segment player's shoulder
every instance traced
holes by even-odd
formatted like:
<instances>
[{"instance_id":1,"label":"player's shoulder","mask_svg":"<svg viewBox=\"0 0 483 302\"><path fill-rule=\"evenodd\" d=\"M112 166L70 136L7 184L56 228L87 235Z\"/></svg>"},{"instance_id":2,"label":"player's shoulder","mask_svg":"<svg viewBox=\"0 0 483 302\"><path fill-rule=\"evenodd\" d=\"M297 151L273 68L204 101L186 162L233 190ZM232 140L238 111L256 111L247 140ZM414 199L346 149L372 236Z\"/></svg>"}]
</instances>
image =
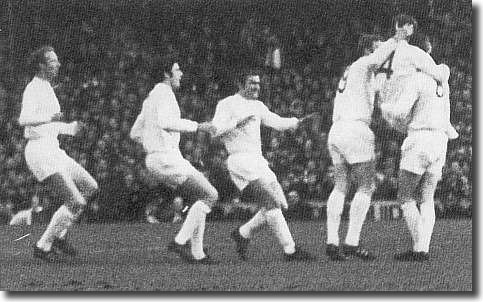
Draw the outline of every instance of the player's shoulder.
<instances>
[{"instance_id":1,"label":"player's shoulder","mask_svg":"<svg viewBox=\"0 0 483 302\"><path fill-rule=\"evenodd\" d=\"M150 95L157 96L169 96L173 94L172 89L167 85L163 83L157 83L153 88L150 93Z\"/></svg>"},{"instance_id":2,"label":"player's shoulder","mask_svg":"<svg viewBox=\"0 0 483 302\"><path fill-rule=\"evenodd\" d=\"M231 95L220 100L217 105L220 106L230 106L235 104L239 102L241 98L242 97L238 94L233 94L235 95Z\"/></svg>"},{"instance_id":3,"label":"player's shoulder","mask_svg":"<svg viewBox=\"0 0 483 302\"><path fill-rule=\"evenodd\" d=\"M346 68L346 72L349 74L350 73L358 73L367 71L368 67L371 63L369 56L362 56L355 61L349 66Z\"/></svg>"},{"instance_id":4,"label":"player's shoulder","mask_svg":"<svg viewBox=\"0 0 483 302\"><path fill-rule=\"evenodd\" d=\"M46 87L45 82L38 79L39 78L34 77L26 86L26 90L29 89L42 89Z\"/></svg>"},{"instance_id":5,"label":"player's shoulder","mask_svg":"<svg viewBox=\"0 0 483 302\"><path fill-rule=\"evenodd\" d=\"M36 78L33 78L26 86L23 92L23 96L31 96L35 97L41 95L43 95L47 88L45 84L41 81Z\"/></svg>"}]
</instances>

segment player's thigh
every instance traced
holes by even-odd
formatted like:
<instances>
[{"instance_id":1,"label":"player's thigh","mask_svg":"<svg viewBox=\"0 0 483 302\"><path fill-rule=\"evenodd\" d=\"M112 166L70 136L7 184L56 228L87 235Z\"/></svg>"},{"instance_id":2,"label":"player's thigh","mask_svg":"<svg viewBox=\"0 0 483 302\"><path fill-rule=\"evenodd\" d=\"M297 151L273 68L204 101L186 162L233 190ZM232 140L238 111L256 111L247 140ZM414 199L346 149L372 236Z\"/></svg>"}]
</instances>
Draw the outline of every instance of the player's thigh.
<instances>
[{"instance_id":1,"label":"player's thigh","mask_svg":"<svg viewBox=\"0 0 483 302\"><path fill-rule=\"evenodd\" d=\"M68 206L72 211L77 211L79 207L85 206L85 200L78 197L82 195L68 173L63 172L59 172L51 175L42 182L52 194L55 199L54 202L59 205L64 204Z\"/></svg>"},{"instance_id":2,"label":"player's thigh","mask_svg":"<svg viewBox=\"0 0 483 302\"><path fill-rule=\"evenodd\" d=\"M268 209L277 207L279 208L282 204L286 204L286 199L285 195L281 186L276 179L259 178L253 181L247 186L246 190L250 190L250 195L255 196L260 203Z\"/></svg>"},{"instance_id":3,"label":"player's thigh","mask_svg":"<svg viewBox=\"0 0 483 302\"><path fill-rule=\"evenodd\" d=\"M369 193L374 189L375 165L375 161L368 161L364 162L357 163L352 165L351 170L351 174L357 185L359 190L363 190Z\"/></svg>"},{"instance_id":4,"label":"player's thigh","mask_svg":"<svg viewBox=\"0 0 483 302\"><path fill-rule=\"evenodd\" d=\"M90 197L98 189L98 185L96 180L79 164L72 159L70 157L67 163L70 175L76 185L81 192L85 197Z\"/></svg>"},{"instance_id":5,"label":"player's thigh","mask_svg":"<svg viewBox=\"0 0 483 302\"><path fill-rule=\"evenodd\" d=\"M413 199L413 197L420 182L422 176L412 172L400 168L398 176L398 189L397 198L399 202L405 202Z\"/></svg>"},{"instance_id":6,"label":"player's thigh","mask_svg":"<svg viewBox=\"0 0 483 302\"><path fill-rule=\"evenodd\" d=\"M203 200L211 205L211 206L218 201L218 193L216 189L208 180L203 174L197 171L194 171L188 175L186 179L179 188L179 192L182 194L185 199L193 201L199 200Z\"/></svg>"},{"instance_id":7,"label":"player's thigh","mask_svg":"<svg viewBox=\"0 0 483 302\"><path fill-rule=\"evenodd\" d=\"M366 123L354 121L355 122L338 122L331 130L329 134L328 145L330 155L334 164L338 164L347 163L351 165L357 163L371 161L375 159L375 136Z\"/></svg>"},{"instance_id":8,"label":"player's thigh","mask_svg":"<svg viewBox=\"0 0 483 302\"><path fill-rule=\"evenodd\" d=\"M439 180L439 176L437 174L429 173L424 173L422 177L420 186L421 194L421 202L425 202L429 201L430 202L434 200L434 196L437 186Z\"/></svg>"}]
</instances>

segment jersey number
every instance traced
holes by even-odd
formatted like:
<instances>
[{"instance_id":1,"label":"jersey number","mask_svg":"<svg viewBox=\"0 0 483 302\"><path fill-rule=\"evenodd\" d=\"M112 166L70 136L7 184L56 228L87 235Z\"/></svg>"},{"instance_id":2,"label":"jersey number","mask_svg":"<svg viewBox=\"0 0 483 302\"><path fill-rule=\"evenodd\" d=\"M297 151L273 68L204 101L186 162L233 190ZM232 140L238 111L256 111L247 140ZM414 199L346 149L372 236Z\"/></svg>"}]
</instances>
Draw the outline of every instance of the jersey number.
<instances>
[{"instance_id":1,"label":"jersey number","mask_svg":"<svg viewBox=\"0 0 483 302\"><path fill-rule=\"evenodd\" d=\"M377 71L376 74L383 73L387 74L386 75L386 79L387 77L388 81L393 73L392 66L392 64L395 52L394 50L390 55Z\"/></svg>"},{"instance_id":2,"label":"jersey number","mask_svg":"<svg viewBox=\"0 0 483 302\"><path fill-rule=\"evenodd\" d=\"M348 66L344 72L343 76L339 82L338 88L338 92L341 93L345 90L347 84L347 80L349 68Z\"/></svg>"}]
</instances>

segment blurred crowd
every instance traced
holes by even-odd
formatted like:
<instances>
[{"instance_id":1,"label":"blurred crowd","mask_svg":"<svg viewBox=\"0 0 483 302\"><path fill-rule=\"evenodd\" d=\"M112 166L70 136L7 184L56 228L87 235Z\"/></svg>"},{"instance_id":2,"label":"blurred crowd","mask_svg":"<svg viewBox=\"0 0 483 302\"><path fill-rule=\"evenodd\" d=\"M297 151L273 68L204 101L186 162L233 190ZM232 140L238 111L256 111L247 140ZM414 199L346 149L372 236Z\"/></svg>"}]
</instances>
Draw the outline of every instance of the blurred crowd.
<instances>
[{"instance_id":1,"label":"blurred crowd","mask_svg":"<svg viewBox=\"0 0 483 302\"><path fill-rule=\"evenodd\" d=\"M291 204L296 206L311 201L325 201L333 187L331 162L327 147L327 135L331 125L332 103L342 70L353 60L359 33L374 32L388 37L390 26L356 13L326 18L325 25L298 17L270 20L262 13L240 16L226 10L218 15L183 11L162 22L146 16L143 24L104 12L86 16L69 25L38 22L31 34L39 44L50 43L55 47L62 64L60 74L54 87L67 121L79 120L87 125L77 137L60 137L62 148L89 171L100 184L100 194L91 204L91 213L103 219L138 219L149 202L175 194L153 184L145 170L143 148L131 140L128 135L143 101L157 81L151 69L158 56L177 52L184 75L177 97L184 118L199 121L211 120L217 101L237 91L232 80L238 68L246 64L260 67L263 87L260 99L273 111L282 116L302 116L315 112L320 113L310 125L290 132L278 132L263 128L263 152L277 176ZM433 55L438 64L443 62L451 66L451 120L461 137L449 143L446 166L436 196L449 212L472 207L472 71L471 20L463 19L451 10L427 14L422 25L433 41ZM22 130L16 122L20 111L23 89L30 79L22 70L22 58L10 56L4 47L1 64L5 67L0 83L0 203L14 211L28 207L33 196L40 194L39 186L27 168L23 154L25 142ZM183 134L180 147L185 157L204 172L218 189L223 202L242 199L229 179L224 164L226 153L221 143L202 134ZM402 135L385 131L377 116L373 128L377 135L377 189L373 199L395 199L396 181ZM282 68L272 68L273 49L279 49L282 56Z\"/></svg>"}]
</instances>

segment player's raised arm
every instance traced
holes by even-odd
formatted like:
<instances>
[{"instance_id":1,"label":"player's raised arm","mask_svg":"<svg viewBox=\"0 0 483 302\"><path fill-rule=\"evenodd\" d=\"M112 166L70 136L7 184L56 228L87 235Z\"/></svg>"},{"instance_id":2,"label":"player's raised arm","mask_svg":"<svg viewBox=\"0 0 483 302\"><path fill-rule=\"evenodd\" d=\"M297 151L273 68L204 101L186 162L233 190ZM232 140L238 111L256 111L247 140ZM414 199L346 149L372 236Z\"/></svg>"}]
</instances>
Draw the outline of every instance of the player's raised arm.
<instances>
[{"instance_id":1,"label":"player's raised arm","mask_svg":"<svg viewBox=\"0 0 483 302\"><path fill-rule=\"evenodd\" d=\"M427 53L418 47L412 46L411 50L413 53L412 57L414 66L418 69L432 77L436 80L440 82L444 82L448 80L449 76L449 69L447 65L443 64L437 65L434 61L432 57Z\"/></svg>"},{"instance_id":2,"label":"player's raised arm","mask_svg":"<svg viewBox=\"0 0 483 302\"><path fill-rule=\"evenodd\" d=\"M396 49L398 43L397 39L393 37L382 43L374 52L367 56L367 61L369 65L368 67L372 69L376 69L382 66L384 63L391 55Z\"/></svg>"}]
</instances>

